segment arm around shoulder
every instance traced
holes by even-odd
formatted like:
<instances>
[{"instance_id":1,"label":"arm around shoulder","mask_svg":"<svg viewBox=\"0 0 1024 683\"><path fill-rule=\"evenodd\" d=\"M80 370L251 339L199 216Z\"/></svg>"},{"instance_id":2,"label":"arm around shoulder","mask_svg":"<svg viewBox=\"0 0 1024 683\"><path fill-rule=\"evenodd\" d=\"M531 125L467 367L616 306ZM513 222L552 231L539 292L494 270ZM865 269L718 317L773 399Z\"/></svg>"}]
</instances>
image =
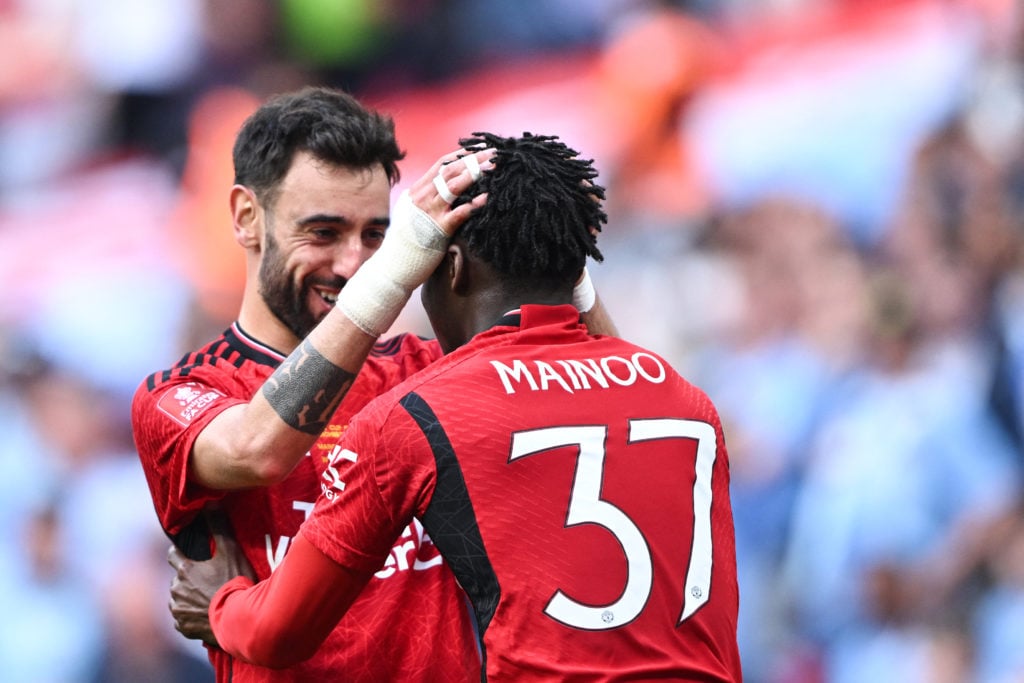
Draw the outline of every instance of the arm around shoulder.
<instances>
[{"instance_id":1,"label":"arm around shoulder","mask_svg":"<svg viewBox=\"0 0 1024 683\"><path fill-rule=\"evenodd\" d=\"M226 584L214 595L210 605L210 620L213 632L221 648L234 656L255 664L272 668L283 668L297 664L313 655L361 591L371 575L341 566L322 553L300 534L295 539L284 561L268 579L254 585L244 579L236 579Z\"/></svg>"}]
</instances>

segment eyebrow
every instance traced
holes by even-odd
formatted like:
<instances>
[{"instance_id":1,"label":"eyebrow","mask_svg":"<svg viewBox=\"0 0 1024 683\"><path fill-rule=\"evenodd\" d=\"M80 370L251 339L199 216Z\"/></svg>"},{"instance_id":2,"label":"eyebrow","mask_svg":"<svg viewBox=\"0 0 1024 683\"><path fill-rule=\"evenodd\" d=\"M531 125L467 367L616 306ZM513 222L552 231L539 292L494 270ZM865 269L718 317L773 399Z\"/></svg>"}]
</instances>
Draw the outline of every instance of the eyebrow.
<instances>
[{"instance_id":1,"label":"eyebrow","mask_svg":"<svg viewBox=\"0 0 1024 683\"><path fill-rule=\"evenodd\" d=\"M298 225L303 226L312 224L333 223L347 225L353 224L349 219L344 216L329 214L315 214L303 218L297 221ZM377 217L370 220L370 225L388 226L390 222L389 218L385 217Z\"/></svg>"}]
</instances>

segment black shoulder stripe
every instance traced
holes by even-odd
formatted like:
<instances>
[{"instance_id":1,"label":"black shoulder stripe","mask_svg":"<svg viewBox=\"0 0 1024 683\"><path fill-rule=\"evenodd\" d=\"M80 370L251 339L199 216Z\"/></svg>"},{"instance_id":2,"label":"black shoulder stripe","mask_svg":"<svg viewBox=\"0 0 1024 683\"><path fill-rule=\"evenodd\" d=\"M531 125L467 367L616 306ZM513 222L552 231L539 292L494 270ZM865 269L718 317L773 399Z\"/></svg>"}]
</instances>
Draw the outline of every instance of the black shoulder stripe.
<instances>
[{"instance_id":1,"label":"black shoulder stripe","mask_svg":"<svg viewBox=\"0 0 1024 683\"><path fill-rule=\"evenodd\" d=\"M407 333L403 333L398 335L377 341L371 350L371 354L377 356L393 356L398 352Z\"/></svg>"},{"instance_id":2,"label":"black shoulder stripe","mask_svg":"<svg viewBox=\"0 0 1024 683\"><path fill-rule=\"evenodd\" d=\"M200 351L195 353L191 361L180 365L191 365L214 364L216 359L220 359L229 362L236 367L241 367L244 363L244 357L223 340L221 340Z\"/></svg>"},{"instance_id":3,"label":"black shoulder stripe","mask_svg":"<svg viewBox=\"0 0 1024 683\"><path fill-rule=\"evenodd\" d=\"M206 365L215 365L219 359L228 362L240 369L245 363L245 357L235 349L227 338L223 336L218 339L197 350L189 352L182 356L172 368L152 374L146 378L146 389L153 392L160 384L165 383L178 376L188 376L195 367Z\"/></svg>"},{"instance_id":4,"label":"black shoulder stripe","mask_svg":"<svg viewBox=\"0 0 1024 683\"><path fill-rule=\"evenodd\" d=\"M443 427L427 402L414 391L400 399L400 404L420 427L430 446L436 462L437 478L435 490L422 521L431 538L448 563L472 602L477 617L481 641L500 599L500 586L484 546L463 474L452 445Z\"/></svg>"},{"instance_id":5,"label":"black shoulder stripe","mask_svg":"<svg viewBox=\"0 0 1024 683\"><path fill-rule=\"evenodd\" d=\"M244 359L242 355L228 343L227 339L220 339L206 351L211 355L225 360L232 363L236 367L240 367L244 364Z\"/></svg>"},{"instance_id":6,"label":"black shoulder stripe","mask_svg":"<svg viewBox=\"0 0 1024 683\"><path fill-rule=\"evenodd\" d=\"M371 350L371 355L380 356L393 356L399 352L405 339L413 335L409 333L402 333L377 342ZM417 335L415 336L422 341L427 342L431 341L430 338Z\"/></svg>"},{"instance_id":7,"label":"black shoulder stripe","mask_svg":"<svg viewBox=\"0 0 1024 683\"><path fill-rule=\"evenodd\" d=\"M205 365L214 365L218 362L225 361L230 362L236 367L242 367L244 360L240 355L232 359L219 356L212 356L202 353L198 353L184 359L190 362L177 365L173 368L150 375L146 381L146 386L149 391L155 390L159 385L167 382L176 377L188 377L195 368Z\"/></svg>"}]
</instances>

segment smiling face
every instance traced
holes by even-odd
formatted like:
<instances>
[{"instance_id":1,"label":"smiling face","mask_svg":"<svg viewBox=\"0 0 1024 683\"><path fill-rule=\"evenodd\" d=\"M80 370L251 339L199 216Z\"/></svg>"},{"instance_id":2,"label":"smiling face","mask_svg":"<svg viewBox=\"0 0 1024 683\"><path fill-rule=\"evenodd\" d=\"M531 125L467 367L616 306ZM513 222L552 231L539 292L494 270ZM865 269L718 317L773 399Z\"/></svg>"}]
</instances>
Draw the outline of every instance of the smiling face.
<instances>
[{"instance_id":1,"label":"smiling face","mask_svg":"<svg viewBox=\"0 0 1024 683\"><path fill-rule=\"evenodd\" d=\"M299 152L277 190L276 197L264 211L265 231L258 277L260 294L270 311L299 339L303 339L332 308L340 290L356 271L381 245L388 222L390 202L390 184L382 165L358 169L335 166L321 162L305 152Z\"/></svg>"}]
</instances>

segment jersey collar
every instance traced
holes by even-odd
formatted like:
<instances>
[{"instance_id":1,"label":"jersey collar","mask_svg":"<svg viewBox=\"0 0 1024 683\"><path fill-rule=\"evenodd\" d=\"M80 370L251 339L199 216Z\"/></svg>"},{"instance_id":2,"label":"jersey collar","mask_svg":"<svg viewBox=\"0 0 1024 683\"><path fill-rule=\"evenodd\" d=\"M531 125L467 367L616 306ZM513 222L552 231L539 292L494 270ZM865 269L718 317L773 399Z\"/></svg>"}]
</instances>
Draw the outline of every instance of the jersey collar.
<instances>
[{"instance_id":1,"label":"jersey collar","mask_svg":"<svg viewBox=\"0 0 1024 683\"><path fill-rule=\"evenodd\" d=\"M286 355L275 349L260 342L242 329L239 323L235 320L224 334L225 340L245 358L260 364L276 366L283 361Z\"/></svg>"},{"instance_id":2,"label":"jersey collar","mask_svg":"<svg viewBox=\"0 0 1024 683\"><path fill-rule=\"evenodd\" d=\"M496 321L493 327L513 327L526 328L554 324L561 324L582 322L579 313L574 306L568 304L558 305L549 305L529 304L505 313L500 319Z\"/></svg>"}]
</instances>

